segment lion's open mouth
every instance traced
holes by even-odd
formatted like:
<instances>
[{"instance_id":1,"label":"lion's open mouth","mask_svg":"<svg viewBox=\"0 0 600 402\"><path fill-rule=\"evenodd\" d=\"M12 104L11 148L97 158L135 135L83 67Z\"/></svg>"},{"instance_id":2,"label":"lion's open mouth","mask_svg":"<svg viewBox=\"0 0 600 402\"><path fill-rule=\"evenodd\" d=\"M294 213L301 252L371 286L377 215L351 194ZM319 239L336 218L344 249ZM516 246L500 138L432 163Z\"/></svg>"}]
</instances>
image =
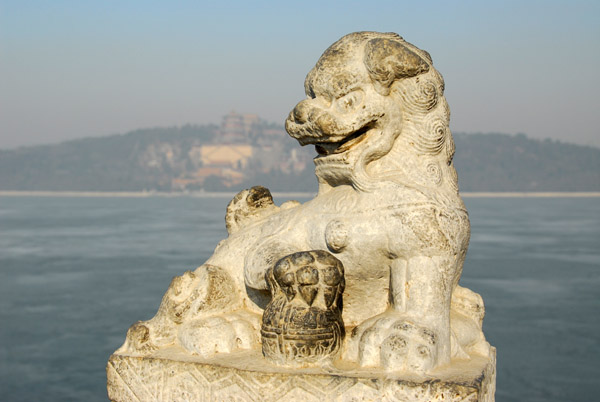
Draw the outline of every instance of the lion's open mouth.
<instances>
[{"instance_id":1,"label":"lion's open mouth","mask_svg":"<svg viewBox=\"0 0 600 402\"><path fill-rule=\"evenodd\" d=\"M338 142L319 142L315 144L315 149L319 156L325 156L334 154L338 154L346 151L363 140L368 132L373 128L374 124L372 123L364 126L358 130L354 133L346 137L342 140Z\"/></svg>"}]
</instances>

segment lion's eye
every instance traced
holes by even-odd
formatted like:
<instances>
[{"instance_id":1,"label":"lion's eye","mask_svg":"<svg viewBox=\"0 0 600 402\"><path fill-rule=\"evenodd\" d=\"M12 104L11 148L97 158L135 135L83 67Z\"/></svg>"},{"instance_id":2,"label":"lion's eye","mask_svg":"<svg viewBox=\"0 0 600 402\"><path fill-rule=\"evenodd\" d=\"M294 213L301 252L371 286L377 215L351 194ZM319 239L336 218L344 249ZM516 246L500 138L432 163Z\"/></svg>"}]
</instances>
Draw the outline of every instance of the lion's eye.
<instances>
[{"instance_id":1,"label":"lion's eye","mask_svg":"<svg viewBox=\"0 0 600 402\"><path fill-rule=\"evenodd\" d=\"M363 92L359 90L348 93L341 97L336 100L336 108L338 112L343 113L347 113L352 111L356 109L362 103L363 97Z\"/></svg>"}]
</instances>

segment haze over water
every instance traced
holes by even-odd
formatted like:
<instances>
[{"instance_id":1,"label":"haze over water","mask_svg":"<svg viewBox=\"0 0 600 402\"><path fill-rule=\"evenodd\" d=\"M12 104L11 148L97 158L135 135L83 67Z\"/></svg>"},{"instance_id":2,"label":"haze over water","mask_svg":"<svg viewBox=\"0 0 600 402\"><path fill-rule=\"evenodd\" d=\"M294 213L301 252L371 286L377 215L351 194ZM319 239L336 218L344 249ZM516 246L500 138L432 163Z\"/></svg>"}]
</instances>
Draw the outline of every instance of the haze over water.
<instances>
[{"instance_id":1,"label":"haze over water","mask_svg":"<svg viewBox=\"0 0 600 402\"><path fill-rule=\"evenodd\" d=\"M218 241L226 236L223 215L228 198L157 197L136 198L0 197L0 366L0 389L4 401L106 401L105 365L109 355L123 342L127 328L137 320L149 319L153 316L172 277L198 266L209 257ZM472 237L461 283L482 295L486 304L485 332L490 343L498 348L497 401L587 401L595 398L600 369L598 362L600 351L598 312L600 308L600 204L597 198L465 198L472 225Z\"/></svg>"}]
</instances>

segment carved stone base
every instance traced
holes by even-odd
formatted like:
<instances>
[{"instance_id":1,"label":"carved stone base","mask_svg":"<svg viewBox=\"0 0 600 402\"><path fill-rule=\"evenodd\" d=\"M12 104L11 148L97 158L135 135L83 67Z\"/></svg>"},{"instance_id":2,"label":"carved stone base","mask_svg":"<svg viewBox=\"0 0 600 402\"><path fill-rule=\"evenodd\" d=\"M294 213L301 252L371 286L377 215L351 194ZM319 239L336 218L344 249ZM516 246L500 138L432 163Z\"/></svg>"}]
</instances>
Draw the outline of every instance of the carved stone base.
<instances>
[{"instance_id":1,"label":"carved stone base","mask_svg":"<svg viewBox=\"0 0 600 402\"><path fill-rule=\"evenodd\" d=\"M420 378L362 369L337 367L289 370L271 365L257 351L232 354L209 360L203 360L185 355L174 349L149 357L138 357L114 354L110 358L107 366L108 394L111 401L296 401L308 402L313 401L467 401L490 402L494 400L496 370L495 353L493 348L493 360L477 356L468 361L456 361L451 365L436 372L436 378Z\"/></svg>"}]
</instances>

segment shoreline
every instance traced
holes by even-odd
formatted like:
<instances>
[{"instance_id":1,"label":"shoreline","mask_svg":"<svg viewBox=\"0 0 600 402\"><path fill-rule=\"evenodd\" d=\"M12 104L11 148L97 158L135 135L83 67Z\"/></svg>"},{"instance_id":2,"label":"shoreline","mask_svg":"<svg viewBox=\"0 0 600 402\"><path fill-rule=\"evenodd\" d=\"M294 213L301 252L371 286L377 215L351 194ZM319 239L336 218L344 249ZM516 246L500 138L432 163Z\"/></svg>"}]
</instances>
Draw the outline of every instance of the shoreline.
<instances>
[{"instance_id":1,"label":"shoreline","mask_svg":"<svg viewBox=\"0 0 600 402\"><path fill-rule=\"evenodd\" d=\"M172 192L117 191L105 192L83 191L0 191L0 197L70 197L107 198L138 198L161 197L182 197L205 198L231 198L237 194L234 192L181 192L176 193ZM587 198L600 197L600 192L460 192L460 195L465 198ZM280 192L274 191L272 195L279 198L293 197L304 198L314 197L317 193L307 192Z\"/></svg>"}]
</instances>

